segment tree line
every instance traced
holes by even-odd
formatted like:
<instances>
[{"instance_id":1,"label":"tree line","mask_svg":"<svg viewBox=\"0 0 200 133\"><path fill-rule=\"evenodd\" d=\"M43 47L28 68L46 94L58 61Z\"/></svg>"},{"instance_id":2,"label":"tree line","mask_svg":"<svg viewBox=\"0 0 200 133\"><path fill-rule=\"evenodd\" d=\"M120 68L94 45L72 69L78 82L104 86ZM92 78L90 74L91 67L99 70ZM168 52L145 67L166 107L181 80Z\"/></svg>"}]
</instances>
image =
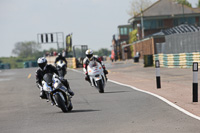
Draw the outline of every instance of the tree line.
<instances>
[{"instance_id":1,"label":"tree line","mask_svg":"<svg viewBox=\"0 0 200 133\"><path fill-rule=\"evenodd\" d=\"M18 42L14 45L14 49L12 50L12 54L16 55L15 56L7 57L1 57L0 59L0 63L9 63L12 69L13 68L23 68L23 63L27 61L35 61L40 57L45 56L45 53L53 51L60 52L62 52L63 49L57 49L51 48L48 50L41 50L41 44L39 44L33 41L27 41L25 42ZM101 48L100 50L96 51L94 51L94 55L95 54L99 56L109 56L111 52L111 51L105 48ZM73 55L72 53L74 52L72 52L68 55L72 56Z\"/></svg>"}]
</instances>

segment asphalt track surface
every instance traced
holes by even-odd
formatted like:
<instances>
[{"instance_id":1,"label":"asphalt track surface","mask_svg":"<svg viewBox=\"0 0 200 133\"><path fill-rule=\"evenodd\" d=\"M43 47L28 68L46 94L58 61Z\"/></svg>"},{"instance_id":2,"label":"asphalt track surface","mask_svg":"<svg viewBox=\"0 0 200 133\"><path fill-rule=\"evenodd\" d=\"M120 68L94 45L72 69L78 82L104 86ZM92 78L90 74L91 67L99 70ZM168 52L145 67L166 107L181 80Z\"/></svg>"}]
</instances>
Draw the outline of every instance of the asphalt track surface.
<instances>
[{"instance_id":1,"label":"asphalt track surface","mask_svg":"<svg viewBox=\"0 0 200 133\"><path fill-rule=\"evenodd\" d=\"M37 133L35 132L44 133L62 132L71 133L200 133L200 121L193 118L181 112L155 97L135 90L131 88L116 84L109 81L108 82L105 89L105 93L101 94L94 88L90 86L88 82L84 81L84 74L70 70L69 69L66 77L69 82L71 87L75 93L75 96L71 99L74 107L72 111L68 113L64 113L58 108L43 100L39 99L39 91L36 86L35 81L35 72L36 68L31 68L27 69L23 69L5 70L0 72L0 133Z\"/></svg>"}]
</instances>

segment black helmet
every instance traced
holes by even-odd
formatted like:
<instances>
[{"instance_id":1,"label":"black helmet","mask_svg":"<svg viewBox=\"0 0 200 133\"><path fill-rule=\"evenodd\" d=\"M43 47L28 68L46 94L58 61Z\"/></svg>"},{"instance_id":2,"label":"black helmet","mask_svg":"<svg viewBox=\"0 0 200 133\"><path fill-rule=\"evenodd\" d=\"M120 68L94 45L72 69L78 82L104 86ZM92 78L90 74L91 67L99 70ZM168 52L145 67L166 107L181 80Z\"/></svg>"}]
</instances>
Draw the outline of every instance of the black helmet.
<instances>
[{"instance_id":1,"label":"black helmet","mask_svg":"<svg viewBox=\"0 0 200 133\"><path fill-rule=\"evenodd\" d=\"M90 60L94 59L93 58L93 51L88 49L85 54L86 54L87 58Z\"/></svg>"},{"instance_id":2,"label":"black helmet","mask_svg":"<svg viewBox=\"0 0 200 133\"><path fill-rule=\"evenodd\" d=\"M42 69L47 65L47 61L45 57L40 57L37 61L39 67Z\"/></svg>"}]
</instances>

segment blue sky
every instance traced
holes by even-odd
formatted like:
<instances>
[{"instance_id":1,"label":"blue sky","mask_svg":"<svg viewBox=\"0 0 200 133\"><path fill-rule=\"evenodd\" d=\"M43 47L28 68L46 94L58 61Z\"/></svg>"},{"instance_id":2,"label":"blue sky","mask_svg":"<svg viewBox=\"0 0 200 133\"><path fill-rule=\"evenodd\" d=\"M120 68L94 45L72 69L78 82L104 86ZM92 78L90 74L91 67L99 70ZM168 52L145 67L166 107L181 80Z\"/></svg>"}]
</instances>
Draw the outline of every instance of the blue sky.
<instances>
[{"instance_id":1,"label":"blue sky","mask_svg":"<svg viewBox=\"0 0 200 133\"><path fill-rule=\"evenodd\" d=\"M111 45L112 35L117 33L117 26L120 25L127 24L127 22L130 17L127 12L130 8L130 4L131 0L0 0L0 46L1 48L0 57L4 56L5 57L12 56L12 51L14 48L15 43L19 42L30 41L37 41L37 34L42 33L63 32L65 37L68 33L73 33L73 45L88 45L90 49L97 50L101 48L106 48L111 49ZM43 48L55 47L57 49L56 44L42 44ZM193 4L199 0L187 0ZM150 0L154 2L158 0Z\"/></svg>"}]
</instances>

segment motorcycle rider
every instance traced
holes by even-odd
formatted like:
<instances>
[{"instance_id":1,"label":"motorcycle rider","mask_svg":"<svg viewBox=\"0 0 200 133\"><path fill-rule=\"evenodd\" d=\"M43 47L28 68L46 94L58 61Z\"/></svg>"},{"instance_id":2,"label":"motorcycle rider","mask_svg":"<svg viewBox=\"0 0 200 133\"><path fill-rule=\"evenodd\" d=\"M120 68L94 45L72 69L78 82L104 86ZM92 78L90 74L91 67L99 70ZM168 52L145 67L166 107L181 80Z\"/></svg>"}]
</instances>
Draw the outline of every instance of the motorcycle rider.
<instances>
[{"instance_id":1,"label":"motorcycle rider","mask_svg":"<svg viewBox=\"0 0 200 133\"><path fill-rule=\"evenodd\" d=\"M93 51L89 49L85 52L86 56L83 61L83 66L86 71L85 76L85 80L89 82L90 82L88 73L87 68L88 65L90 61L94 60L100 63L101 64L104 71L104 72L106 79L107 81L107 76L106 76L108 73L108 71L106 69L104 64L102 64L101 60L93 56Z\"/></svg>"},{"instance_id":2,"label":"motorcycle rider","mask_svg":"<svg viewBox=\"0 0 200 133\"><path fill-rule=\"evenodd\" d=\"M43 89L42 83L43 77L46 73L50 73L54 74L54 73L58 75L58 71L57 70L53 65L49 64L47 64L47 61L45 57L40 57L39 59L38 57L37 63L39 67L36 71L36 82L37 86L40 90L40 98L43 99L47 99L47 96ZM68 93L72 96L74 95L74 93L70 88L69 84L67 80L63 78L59 78L60 80L67 89Z\"/></svg>"},{"instance_id":3,"label":"motorcycle rider","mask_svg":"<svg viewBox=\"0 0 200 133\"><path fill-rule=\"evenodd\" d=\"M62 56L62 53L58 53L58 56L56 58L54 63L55 63L56 66L56 62L60 60L64 61L67 67L67 59L66 61L65 57Z\"/></svg>"}]
</instances>

